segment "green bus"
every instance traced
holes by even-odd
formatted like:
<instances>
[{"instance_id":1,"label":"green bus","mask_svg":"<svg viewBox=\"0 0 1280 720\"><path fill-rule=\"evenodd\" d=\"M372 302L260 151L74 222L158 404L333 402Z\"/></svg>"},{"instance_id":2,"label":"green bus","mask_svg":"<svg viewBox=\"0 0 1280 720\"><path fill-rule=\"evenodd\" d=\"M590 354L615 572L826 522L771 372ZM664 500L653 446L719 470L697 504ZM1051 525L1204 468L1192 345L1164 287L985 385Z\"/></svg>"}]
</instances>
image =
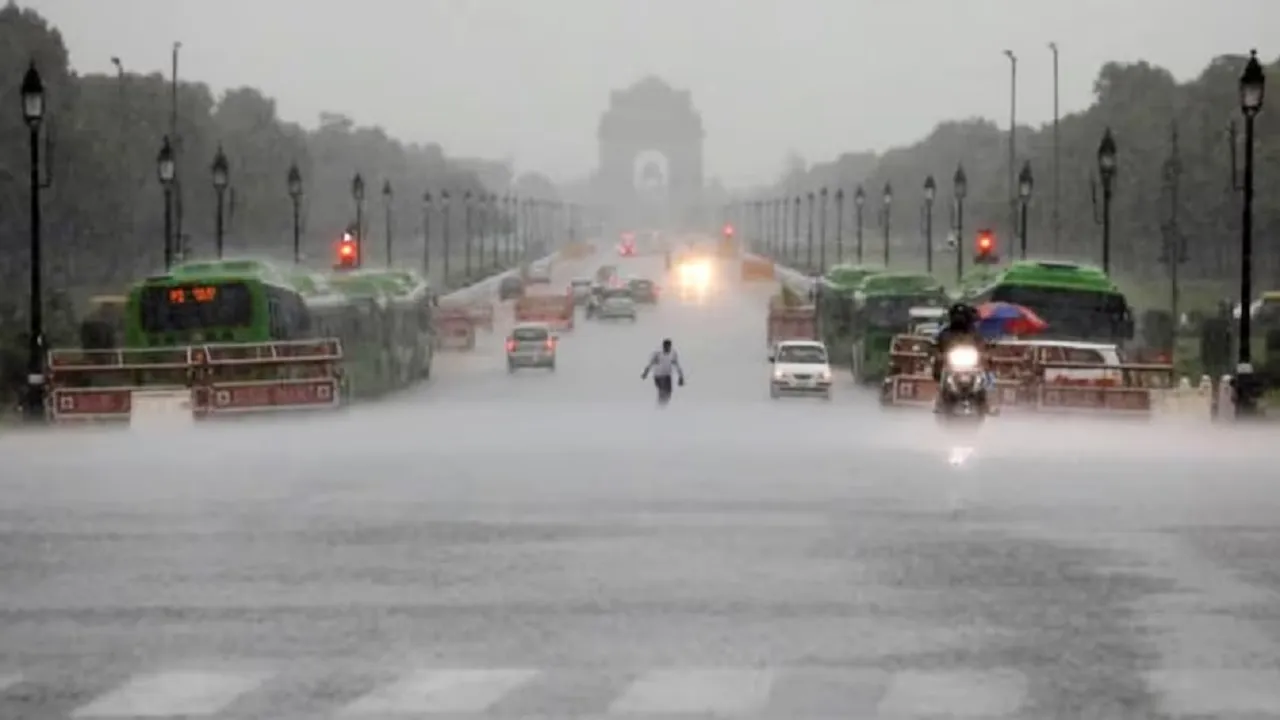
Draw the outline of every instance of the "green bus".
<instances>
[{"instance_id":1,"label":"green bus","mask_svg":"<svg viewBox=\"0 0 1280 720\"><path fill-rule=\"evenodd\" d=\"M432 295L428 284L412 273L397 271L358 271L328 274L286 274L271 264L256 260L197 261L175 267L169 274L147 278L130 289L125 302L124 345L131 348L172 347L205 343L255 343L335 337L341 340L345 357L344 368L350 393L358 397L378 395L429 377L434 355L432 328Z\"/></svg>"},{"instance_id":2,"label":"green bus","mask_svg":"<svg viewBox=\"0 0 1280 720\"><path fill-rule=\"evenodd\" d=\"M1033 261L1020 261L1014 263L983 283L966 283L964 301L977 305L986 302L1006 302L1021 305L1032 310L1048 323L1046 337L1054 339L1110 343L1122 343L1135 337L1132 310L1125 296L1107 274L1097 267L1067 262Z\"/></svg>"},{"instance_id":3,"label":"green bus","mask_svg":"<svg viewBox=\"0 0 1280 720\"><path fill-rule=\"evenodd\" d=\"M889 353L894 336L910 331L912 323L911 309L919 307L946 307L951 298L942 284L929 274L906 272L886 272L865 278L854 295L851 319L854 340L852 344L852 370L856 382L870 383L882 380L889 367Z\"/></svg>"}]
</instances>

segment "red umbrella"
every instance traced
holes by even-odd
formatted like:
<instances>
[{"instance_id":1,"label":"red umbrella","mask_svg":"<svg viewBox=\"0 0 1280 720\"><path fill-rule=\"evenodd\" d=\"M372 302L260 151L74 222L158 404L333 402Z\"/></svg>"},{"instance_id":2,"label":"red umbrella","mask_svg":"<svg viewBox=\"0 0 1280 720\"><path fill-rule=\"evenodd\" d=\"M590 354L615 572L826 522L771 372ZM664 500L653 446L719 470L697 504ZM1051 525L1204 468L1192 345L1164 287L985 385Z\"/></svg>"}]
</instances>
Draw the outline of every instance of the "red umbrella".
<instances>
[{"instance_id":1,"label":"red umbrella","mask_svg":"<svg viewBox=\"0 0 1280 720\"><path fill-rule=\"evenodd\" d=\"M987 302L978 307L979 328L984 334L1021 336L1041 333L1048 328L1048 323L1038 316L1034 311L1021 305L1004 302Z\"/></svg>"}]
</instances>

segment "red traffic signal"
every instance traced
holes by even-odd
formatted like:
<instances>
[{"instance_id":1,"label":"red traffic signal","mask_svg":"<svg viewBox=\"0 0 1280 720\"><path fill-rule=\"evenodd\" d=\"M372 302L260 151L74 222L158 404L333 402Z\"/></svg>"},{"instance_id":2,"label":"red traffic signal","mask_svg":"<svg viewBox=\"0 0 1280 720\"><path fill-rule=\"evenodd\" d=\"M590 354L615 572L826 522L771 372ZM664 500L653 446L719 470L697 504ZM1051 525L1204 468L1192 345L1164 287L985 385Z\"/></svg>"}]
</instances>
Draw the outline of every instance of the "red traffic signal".
<instances>
[{"instance_id":1,"label":"red traffic signal","mask_svg":"<svg viewBox=\"0 0 1280 720\"><path fill-rule=\"evenodd\" d=\"M726 224L723 229L723 234L726 238L734 236L734 227L730 224Z\"/></svg>"},{"instance_id":2,"label":"red traffic signal","mask_svg":"<svg viewBox=\"0 0 1280 720\"><path fill-rule=\"evenodd\" d=\"M992 230L979 230L976 240L975 251L975 261L981 263L992 263L997 262L995 237Z\"/></svg>"},{"instance_id":3,"label":"red traffic signal","mask_svg":"<svg viewBox=\"0 0 1280 720\"><path fill-rule=\"evenodd\" d=\"M359 267L360 262L358 241L349 233L345 233L337 248L337 260L336 267L340 269L349 269Z\"/></svg>"}]
</instances>

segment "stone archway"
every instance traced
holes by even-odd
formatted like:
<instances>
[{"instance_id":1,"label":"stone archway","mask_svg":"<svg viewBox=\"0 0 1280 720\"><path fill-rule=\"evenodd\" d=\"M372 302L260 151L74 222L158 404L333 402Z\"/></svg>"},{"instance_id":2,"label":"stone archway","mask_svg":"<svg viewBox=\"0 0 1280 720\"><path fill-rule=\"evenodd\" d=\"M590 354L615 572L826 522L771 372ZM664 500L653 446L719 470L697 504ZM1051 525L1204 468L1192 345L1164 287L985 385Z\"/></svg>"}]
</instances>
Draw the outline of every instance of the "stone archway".
<instances>
[{"instance_id":1,"label":"stone archway","mask_svg":"<svg viewBox=\"0 0 1280 720\"><path fill-rule=\"evenodd\" d=\"M596 196L600 205L607 210L611 225L617 228L664 228L687 223L700 206L703 183L703 130L701 118L693 106L690 92L674 89L657 77L648 77L626 89L612 92L609 109L602 116L598 129L599 165L596 176Z\"/></svg>"}]
</instances>

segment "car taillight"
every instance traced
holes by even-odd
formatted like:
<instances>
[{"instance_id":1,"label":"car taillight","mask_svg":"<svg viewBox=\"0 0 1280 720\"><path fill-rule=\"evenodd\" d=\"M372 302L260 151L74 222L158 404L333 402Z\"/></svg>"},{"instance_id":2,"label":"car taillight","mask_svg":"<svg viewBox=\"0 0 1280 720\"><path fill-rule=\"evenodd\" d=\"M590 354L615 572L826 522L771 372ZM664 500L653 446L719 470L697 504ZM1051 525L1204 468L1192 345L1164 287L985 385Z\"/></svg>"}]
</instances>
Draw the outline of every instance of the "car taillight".
<instances>
[{"instance_id":1,"label":"car taillight","mask_svg":"<svg viewBox=\"0 0 1280 720\"><path fill-rule=\"evenodd\" d=\"M554 349L554 339L549 337L546 341L546 346L548 350Z\"/></svg>"},{"instance_id":2,"label":"car taillight","mask_svg":"<svg viewBox=\"0 0 1280 720\"><path fill-rule=\"evenodd\" d=\"M508 339L506 343L506 348L507 352L513 352L516 347L516 341L513 339Z\"/></svg>"}]
</instances>

